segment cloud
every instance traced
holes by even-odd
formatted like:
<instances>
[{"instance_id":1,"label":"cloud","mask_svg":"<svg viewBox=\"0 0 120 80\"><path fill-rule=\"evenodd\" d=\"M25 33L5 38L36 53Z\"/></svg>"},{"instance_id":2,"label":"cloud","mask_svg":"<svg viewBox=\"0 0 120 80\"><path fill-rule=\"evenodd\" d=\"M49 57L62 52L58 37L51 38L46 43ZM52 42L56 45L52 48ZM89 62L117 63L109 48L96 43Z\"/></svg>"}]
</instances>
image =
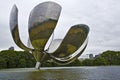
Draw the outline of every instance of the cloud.
<instances>
[{"instance_id":1,"label":"cloud","mask_svg":"<svg viewBox=\"0 0 120 80\"><path fill-rule=\"evenodd\" d=\"M89 38L89 42L87 48L84 53L84 55L87 54L91 53L96 54L103 52L101 51L110 50L120 50L120 28L120 7L120 1L118 0L64 0L50 0L58 3L62 6L62 10L60 18L58 22L57 27L55 33L57 34L54 36L58 37L58 38L63 36L64 32L73 25L78 24L87 24L90 28ZM16 48L14 49L19 49L14 43L10 34L9 27L9 16L11 8L14 3L16 4L19 10L19 26L20 36L23 42L23 43L27 44L28 34L28 20L30 11L34 8L33 7L42 2L47 1L45 0L37 0L31 1L25 0L27 1L15 0L12 1L8 0L3 0L0 4L0 12L1 10L0 17L0 33L1 31L0 38L0 49L8 49L8 47L13 46ZM62 32L63 34L61 34Z\"/></svg>"}]
</instances>

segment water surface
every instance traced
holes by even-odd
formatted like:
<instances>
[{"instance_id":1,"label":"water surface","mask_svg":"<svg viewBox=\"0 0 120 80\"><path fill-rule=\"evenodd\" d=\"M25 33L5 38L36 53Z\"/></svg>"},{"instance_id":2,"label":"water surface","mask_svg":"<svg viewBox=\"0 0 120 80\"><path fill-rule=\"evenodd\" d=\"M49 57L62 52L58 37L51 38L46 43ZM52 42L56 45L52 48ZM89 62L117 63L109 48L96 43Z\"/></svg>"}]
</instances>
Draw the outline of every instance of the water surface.
<instances>
[{"instance_id":1,"label":"water surface","mask_svg":"<svg viewBox=\"0 0 120 80\"><path fill-rule=\"evenodd\" d=\"M48 67L42 68L39 70L34 69L36 68L25 68L9 69L4 69L0 70L0 80L120 80L120 66L102 66L100 67Z\"/></svg>"}]
</instances>

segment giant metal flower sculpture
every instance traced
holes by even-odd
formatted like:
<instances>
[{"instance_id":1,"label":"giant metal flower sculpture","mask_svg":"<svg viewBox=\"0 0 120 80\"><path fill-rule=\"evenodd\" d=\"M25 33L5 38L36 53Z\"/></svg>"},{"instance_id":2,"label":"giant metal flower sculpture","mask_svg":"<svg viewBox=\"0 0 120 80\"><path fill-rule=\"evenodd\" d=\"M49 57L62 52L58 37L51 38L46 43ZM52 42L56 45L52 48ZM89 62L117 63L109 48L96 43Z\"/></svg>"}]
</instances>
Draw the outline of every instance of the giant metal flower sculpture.
<instances>
[{"instance_id":1,"label":"giant metal flower sculpture","mask_svg":"<svg viewBox=\"0 0 120 80\"><path fill-rule=\"evenodd\" d=\"M87 46L88 38L89 27L86 25L82 24L78 24L71 27L64 38L65 39L55 39L54 36L54 30L59 18L61 10L61 6L58 4L54 2L48 1L49 2L44 2L37 5L31 12L29 18L28 30L29 34L29 42L33 48L25 46L20 39L19 35L18 26L18 10L15 4L14 6L13 6L10 17L10 27L11 33L15 43L21 48L24 50L29 51L32 53L35 58L37 62L36 64L36 68L40 69L40 64L43 62L50 60L52 60L58 64L63 65L67 64L73 61L79 57L82 53L86 47Z\"/></svg>"}]
</instances>

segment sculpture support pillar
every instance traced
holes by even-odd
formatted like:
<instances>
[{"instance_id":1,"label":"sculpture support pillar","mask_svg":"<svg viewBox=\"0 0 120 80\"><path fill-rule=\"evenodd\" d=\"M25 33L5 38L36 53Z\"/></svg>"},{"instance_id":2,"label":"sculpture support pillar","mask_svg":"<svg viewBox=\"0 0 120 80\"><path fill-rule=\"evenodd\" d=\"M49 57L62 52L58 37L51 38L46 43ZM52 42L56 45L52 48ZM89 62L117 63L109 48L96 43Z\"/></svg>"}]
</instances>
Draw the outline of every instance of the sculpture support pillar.
<instances>
[{"instance_id":1,"label":"sculpture support pillar","mask_svg":"<svg viewBox=\"0 0 120 80\"><path fill-rule=\"evenodd\" d=\"M40 69L41 63L40 62L36 62L35 68L38 69Z\"/></svg>"}]
</instances>

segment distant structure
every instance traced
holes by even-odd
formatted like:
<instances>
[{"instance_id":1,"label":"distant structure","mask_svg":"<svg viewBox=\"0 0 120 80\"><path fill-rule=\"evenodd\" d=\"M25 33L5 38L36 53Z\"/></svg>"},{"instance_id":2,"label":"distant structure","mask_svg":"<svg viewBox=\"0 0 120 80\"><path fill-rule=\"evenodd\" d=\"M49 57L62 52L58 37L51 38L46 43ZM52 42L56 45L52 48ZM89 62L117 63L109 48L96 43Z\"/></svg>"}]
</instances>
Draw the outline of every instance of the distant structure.
<instances>
[{"instance_id":1,"label":"distant structure","mask_svg":"<svg viewBox=\"0 0 120 80\"><path fill-rule=\"evenodd\" d=\"M80 61L84 61L86 58L79 58Z\"/></svg>"},{"instance_id":2,"label":"distant structure","mask_svg":"<svg viewBox=\"0 0 120 80\"><path fill-rule=\"evenodd\" d=\"M10 50L14 50L14 47L12 46L8 49Z\"/></svg>"},{"instance_id":3,"label":"distant structure","mask_svg":"<svg viewBox=\"0 0 120 80\"><path fill-rule=\"evenodd\" d=\"M94 58L93 54L87 54L89 59L93 59Z\"/></svg>"},{"instance_id":4,"label":"distant structure","mask_svg":"<svg viewBox=\"0 0 120 80\"><path fill-rule=\"evenodd\" d=\"M101 56L101 54L97 54L99 55L95 55L95 58L97 58Z\"/></svg>"},{"instance_id":5,"label":"distant structure","mask_svg":"<svg viewBox=\"0 0 120 80\"><path fill-rule=\"evenodd\" d=\"M89 54L89 58L91 59L95 58L93 56L93 54Z\"/></svg>"}]
</instances>

